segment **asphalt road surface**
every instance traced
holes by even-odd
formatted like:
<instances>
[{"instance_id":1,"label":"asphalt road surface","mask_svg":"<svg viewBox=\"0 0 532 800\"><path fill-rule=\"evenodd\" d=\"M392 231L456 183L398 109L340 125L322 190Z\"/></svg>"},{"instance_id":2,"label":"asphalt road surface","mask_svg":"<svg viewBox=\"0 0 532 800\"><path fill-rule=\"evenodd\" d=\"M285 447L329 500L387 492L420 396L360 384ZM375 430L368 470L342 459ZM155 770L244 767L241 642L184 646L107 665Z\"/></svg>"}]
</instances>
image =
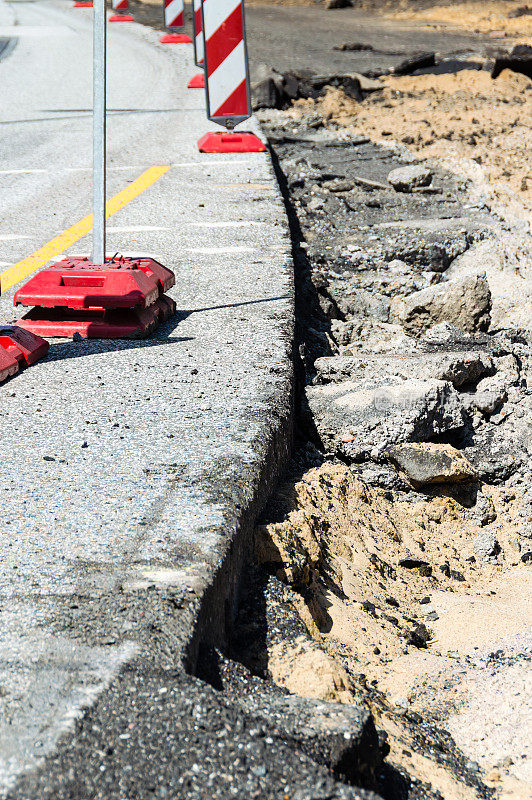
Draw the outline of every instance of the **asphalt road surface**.
<instances>
[{"instance_id":1,"label":"asphalt road surface","mask_svg":"<svg viewBox=\"0 0 532 800\"><path fill-rule=\"evenodd\" d=\"M178 314L146 341L53 342L48 358L0 386L2 534L0 538L0 796L17 796L17 781L24 772L44 770L43 757L50 756L123 665L148 653L155 671L169 649L153 643L161 636L172 641L171 662L192 661L199 636L222 640L250 524L285 461L290 433L292 289L290 247L284 211L267 155L201 156L195 142L214 126L205 119L203 93L184 88L194 72L191 48L159 45L157 33L139 25L109 25L108 198L139 181L141 190L108 221L108 252L149 254L176 271ZM51 241L68 254L90 252L90 234L62 249L61 234L91 211L91 10L74 9L69 1L0 2L0 38L11 41L0 63L0 263L4 289L16 278L19 263ZM181 593L171 622L164 625L145 606L167 591ZM12 298L16 284L0 298L0 320L15 320ZM132 597L138 612L133 623L121 614ZM152 167L169 167L155 181Z\"/></svg>"}]
</instances>

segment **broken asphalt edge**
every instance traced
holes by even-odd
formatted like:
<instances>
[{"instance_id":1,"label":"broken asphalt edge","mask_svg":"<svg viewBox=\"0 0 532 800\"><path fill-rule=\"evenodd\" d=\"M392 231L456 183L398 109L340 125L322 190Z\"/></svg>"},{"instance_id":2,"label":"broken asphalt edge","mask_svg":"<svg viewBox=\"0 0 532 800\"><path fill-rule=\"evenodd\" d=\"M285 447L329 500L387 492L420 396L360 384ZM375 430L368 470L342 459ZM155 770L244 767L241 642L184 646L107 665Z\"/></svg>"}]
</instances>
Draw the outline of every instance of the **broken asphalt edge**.
<instances>
[{"instance_id":1,"label":"broken asphalt edge","mask_svg":"<svg viewBox=\"0 0 532 800\"><path fill-rule=\"evenodd\" d=\"M282 273L274 283L286 286L282 317L275 319L278 345L271 353L271 364L260 364L276 375L277 380L270 385L265 399L262 394L254 423L260 422L251 446L251 454L239 467L241 479L237 497L233 487L223 485L223 475L213 475L213 486L206 487L213 503L224 506L222 524L208 528L209 534L214 534L217 544L209 552L210 560L198 586L197 578L193 589L147 582L139 586L129 569L116 570L114 588L82 593L67 597L53 615L51 626L61 632L78 627L73 635L93 645L105 643L102 633L116 627L118 605L127 605L133 618L141 622L120 642L130 653L110 679L79 712L75 720L66 721L64 731L53 750L36 766L22 772L2 796L8 798L53 797L72 797L68 765L74 762L76 776L90 776L94 767L93 745L86 732L100 727L106 731L106 741L113 743L113 720L131 706L131 696L139 685L155 682L154 699L168 678L183 684L183 693L187 688L188 675L194 676L200 645L205 643L223 647L227 642L238 599L238 593L243 571L252 554L253 530L257 518L287 464L291 452L294 404L294 372L292 355L294 323L294 286L289 224L269 153L265 153L267 168L272 187L269 202L278 208L272 209L282 258L275 258L270 268ZM137 717L138 724L152 730L157 723L154 718L154 702L149 701ZM114 798L119 790L117 773L115 784L100 789L95 797ZM75 622L69 621L69 607L74 602L81 612ZM247 363L253 363L254 353L247 352ZM129 762L134 765L137 760L133 749ZM175 564L168 563L167 570L175 569ZM101 725L94 725L95 718L100 718ZM284 353L283 361L279 363L279 353ZM149 427L145 436L149 442Z\"/></svg>"}]
</instances>

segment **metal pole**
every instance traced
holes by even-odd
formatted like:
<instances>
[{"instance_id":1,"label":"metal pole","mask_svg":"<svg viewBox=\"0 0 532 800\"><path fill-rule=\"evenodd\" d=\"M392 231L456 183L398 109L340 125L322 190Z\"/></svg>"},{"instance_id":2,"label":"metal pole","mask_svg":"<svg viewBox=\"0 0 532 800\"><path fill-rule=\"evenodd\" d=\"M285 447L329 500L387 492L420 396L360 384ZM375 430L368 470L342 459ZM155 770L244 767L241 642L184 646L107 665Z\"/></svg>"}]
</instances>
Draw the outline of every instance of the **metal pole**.
<instances>
[{"instance_id":1,"label":"metal pole","mask_svg":"<svg viewBox=\"0 0 532 800\"><path fill-rule=\"evenodd\" d=\"M92 263L97 264L105 264L105 209L106 187L106 11L105 0L93 0L93 155L93 240Z\"/></svg>"}]
</instances>

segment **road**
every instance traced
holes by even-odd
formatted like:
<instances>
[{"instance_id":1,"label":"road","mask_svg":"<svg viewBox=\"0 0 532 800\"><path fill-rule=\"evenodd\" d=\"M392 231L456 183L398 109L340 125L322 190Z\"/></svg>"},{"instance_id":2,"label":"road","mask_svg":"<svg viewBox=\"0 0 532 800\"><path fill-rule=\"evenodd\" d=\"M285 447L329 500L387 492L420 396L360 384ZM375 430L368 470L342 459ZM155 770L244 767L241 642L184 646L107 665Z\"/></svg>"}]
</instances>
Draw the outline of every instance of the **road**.
<instances>
[{"instance_id":1,"label":"road","mask_svg":"<svg viewBox=\"0 0 532 800\"><path fill-rule=\"evenodd\" d=\"M192 669L199 640L223 641L253 520L287 458L291 421L291 332L293 308L290 244L284 210L267 155L201 156L196 149L197 138L212 127L205 119L203 93L184 88L194 71L190 48L164 47L151 29L126 24L109 26L108 197L116 196L153 167L170 167L152 182L148 172L135 196L108 221L108 251L152 255L176 272L177 315L144 342L53 342L47 359L1 386L2 455L0 466L3 526L0 549L0 796L27 797L64 796L46 777L59 750L68 747L88 707L102 699L121 667L157 670L187 662ZM18 277L23 261L89 213L91 192L91 11L75 9L67 1L2 2L0 6L0 38L12 42L1 61L0 267L4 289ZM13 321L12 286L0 298L1 322ZM71 254L90 252L90 234L62 250ZM136 718L153 706L148 695ZM161 598L174 597L171 615ZM19 789L24 774L34 787Z\"/></svg>"}]
</instances>

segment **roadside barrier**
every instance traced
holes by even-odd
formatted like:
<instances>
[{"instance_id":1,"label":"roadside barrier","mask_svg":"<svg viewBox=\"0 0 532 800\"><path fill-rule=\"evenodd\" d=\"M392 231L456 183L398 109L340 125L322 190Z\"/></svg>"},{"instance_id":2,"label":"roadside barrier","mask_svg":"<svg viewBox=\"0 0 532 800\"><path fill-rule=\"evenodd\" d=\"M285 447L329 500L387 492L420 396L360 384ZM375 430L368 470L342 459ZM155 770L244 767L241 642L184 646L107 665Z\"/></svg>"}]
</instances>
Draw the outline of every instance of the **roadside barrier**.
<instances>
[{"instance_id":1,"label":"roadside barrier","mask_svg":"<svg viewBox=\"0 0 532 800\"><path fill-rule=\"evenodd\" d=\"M77 333L86 338L136 338L148 335L155 327L175 312L175 302L163 294L175 284L175 274L151 258L117 257L105 260L105 265L95 265L88 258L76 257L66 259L42 270L14 294L14 305L36 306L16 323L34 334L51 337L58 336L70 337Z\"/></svg>"},{"instance_id":2,"label":"roadside barrier","mask_svg":"<svg viewBox=\"0 0 532 800\"><path fill-rule=\"evenodd\" d=\"M79 8L93 8L93 4L92 0L78 0L74 3L74 7Z\"/></svg>"},{"instance_id":3,"label":"roadside barrier","mask_svg":"<svg viewBox=\"0 0 532 800\"><path fill-rule=\"evenodd\" d=\"M31 365L46 355L49 349L49 343L44 339L18 326L0 326L0 382L17 373L20 369Z\"/></svg>"},{"instance_id":4,"label":"roadside barrier","mask_svg":"<svg viewBox=\"0 0 532 800\"><path fill-rule=\"evenodd\" d=\"M228 132L214 132L205 134L198 142L200 152L218 153L241 152L263 152L266 148L258 137L248 132L233 132L234 127L251 116L250 84L245 31L243 0L204 0L201 5L202 19L203 51L205 70L205 82L208 119L226 128Z\"/></svg>"},{"instance_id":5,"label":"roadside barrier","mask_svg":"<svg viewBox=\"0 0 532 800\"><path fill-rule=\"evenodd\" d=\"M184 27L184 7L183 0L163 0L163 16L164 26L171 32L161 36L159 40L161 43L174 44L189 44L193 40L186 34L172 32Z\"/></svg>"},{"instance_id":6,"label":"roadside barrier","mask_svg":"<svg viewBox=\"0 0 532 800\"><path fill-rule=\"evenodd\" d=\"M203 54L203 42L202 25L201 6L202 0L193 0L193 14L192 18L193 24L194 63L199 67L203 67L204 63ZM204 72L202 71L192 77L186 88L205 88Z\"/></svg>"},{"instance_id":7,"label":"roadside barrier","mask_svg":"<svg viewBox=\"0 0 532 800\"><path fill-rule=\"evenodd\" d=\"M134 18L130 14L118 13L109 17L109 22L133 22ZM119 12L128 11L129 4L127 0L112 0L112 6L113 10Z\"/></svg>"},{"instance_id":8,"label":"roadside barrier","mask_svg":"<svg viewBox=\"0 0 532 800\"><path fill-rule=\"evenodd\" d=\"M143 338L176 311L174 300L163 294L176 283L173 272L150 257L124 257L116 255L108 259L105 254L106 230L106 17L105 0L95 0L93 19L94 38L93 47L93 245L91 257L71 257L44 268L14 294L14 305L35 306L16 323L32 334L59 337L78 335L93 338Z\"/></svg>"}]
</instances>

